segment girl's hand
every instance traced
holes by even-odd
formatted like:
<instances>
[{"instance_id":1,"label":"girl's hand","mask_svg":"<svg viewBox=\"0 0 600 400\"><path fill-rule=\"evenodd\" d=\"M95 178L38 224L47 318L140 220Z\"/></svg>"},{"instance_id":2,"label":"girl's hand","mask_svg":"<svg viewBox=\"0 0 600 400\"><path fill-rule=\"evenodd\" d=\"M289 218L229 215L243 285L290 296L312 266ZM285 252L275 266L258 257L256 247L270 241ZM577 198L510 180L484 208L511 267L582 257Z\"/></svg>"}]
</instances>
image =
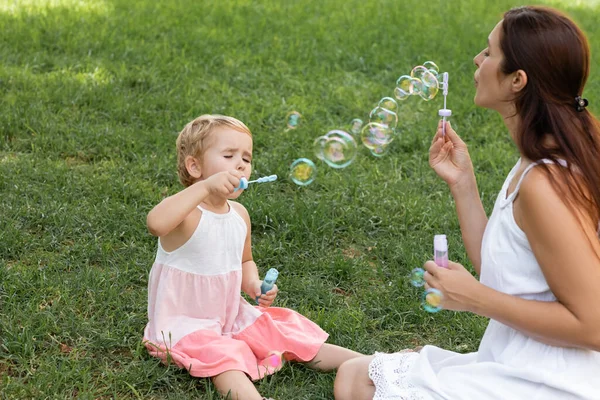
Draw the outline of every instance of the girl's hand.
<instances>
[{"instance_id":1,"label":"girl's hand","mask_svg":"<svg viewBox=\"0 0 600 400\"><path fill-rule=\"evenodd\" d=\"M277 285L275 283L272 288L264 294L261 295L258 302L260 307L267 307L271 306L275 299L277 295L278 291ZM260 291L260 285L259 287L259 293Z\"/></svg>"},{"instance_id":2,"label":"girl's hand","mask_svg":"<svg viewBox=\"0 0 600 400\"><path fill-rule=\"evenodd\" d=\"M465 178L473 175L473 168L466 144L461 139L452 128L450 122L446 121L445 136L442 138L442 120L440 120L429 151L429 163L431 167L451 188Z\"/></svg>"},{"instance_id":3,"label":"girl's hand","mask_svg":"<svg viewBox=\"0 0 600 400\"><path fill-rule=\"evenodd\" d=\"M229 171L225 171L217 173L202 181L206 186L207 190L211 194L226 196L231 194L235 191L233 190L238 187L240 183L240 179L244 176L240 171L234 170Z\"/></svg>"},{"instance_id":4,"label":"girl's hand","mask_svg":"<svg viewBox=\"0 0 600 400\"><path fill-rule=\"evenodd\" d=\"M426 289L435 288L443 293L442 306L443 309L458 311L473 311L473 307L477 298L477 293L483 285L467 270L461 264L449 261L448 268L438 267L434 261L427 261L424 265L425 272L424 276Z\"/></svg>"}]
</instances>

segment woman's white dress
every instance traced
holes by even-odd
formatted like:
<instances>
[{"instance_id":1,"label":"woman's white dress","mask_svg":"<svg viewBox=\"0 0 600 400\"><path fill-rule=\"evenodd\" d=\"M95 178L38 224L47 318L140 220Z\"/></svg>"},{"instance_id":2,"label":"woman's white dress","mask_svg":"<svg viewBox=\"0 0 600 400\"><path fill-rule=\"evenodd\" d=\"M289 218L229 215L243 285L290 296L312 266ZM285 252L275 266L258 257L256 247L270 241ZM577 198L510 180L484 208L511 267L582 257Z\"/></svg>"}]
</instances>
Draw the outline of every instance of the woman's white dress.
<instances>
[{"instance_id":1,"label":"woman's white dress","mask_svg":"<svg viewBox=\"0 0 600 400\"><path fill-rule=\"evenodd\" d=\"M451 399L456 400L511 400L520 399L535 400L600 399L600 352L574 348L557 347L542 343L527 335L494 320L490 320L477 352L466 354L457 353L432 346L425 346L420 353L397 353L391 354L377 353L369 368L369 375L376 387L374 399L431 400ZM513 201L517 194L523 178L534 164L527 167L513 192L507 197L507 189L520 164L519 160L506 179L496 201L484 233L482 244L480 282L494 289L520 298L544 301L556 301L555 295L551 291L524 233L515 222L513 215Z\"/></svg>"}]
</instances>

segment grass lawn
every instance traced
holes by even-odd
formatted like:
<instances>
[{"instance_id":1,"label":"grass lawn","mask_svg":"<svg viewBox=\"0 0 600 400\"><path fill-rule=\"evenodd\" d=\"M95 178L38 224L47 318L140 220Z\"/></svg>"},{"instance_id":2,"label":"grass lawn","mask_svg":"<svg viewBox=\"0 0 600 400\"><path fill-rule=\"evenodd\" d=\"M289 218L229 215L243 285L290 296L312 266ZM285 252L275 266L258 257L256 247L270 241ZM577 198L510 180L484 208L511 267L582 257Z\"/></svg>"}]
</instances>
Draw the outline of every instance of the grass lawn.
<instances>
[{"instance_id":1,"label":"grass lawn","mask_svg":"<svg viewBox=\"0 0 600 400\"><path fill-rule=\"evenodd\" d=\"M271 266L280 269L278 305L293 308L321 325L330 335L330 342L369 354L431 343L460 353L476 350L488 320L471 314L447 312L428 314L420 308L420 290L408 284L409 272L432 257L433 234L448 234L451 259L469 266L449 190L427 165L428 149L442 103L441 95L429 103L413 97L400 104L400 134L385 157L375 158L361 145L355 161L345 169L335 170L314 158L312 140L332 129L348 129L352 118L366 119L381 97L392 95L396 78L429 59L451 74L448 101L454 127L470 147L485 208L489 212L506 174L519 157L498 114L473 106L473 58L486 44L487 36L504 11L523 2L512 0L295 1L195 0L0 0L0 398L5 399L219 399L210 381L192 378L184 371L163 365L148 355L140 341L146 321L147 281L157 242L145 229L145 216L164 197L180 190L175 167L175 137L187 121L205 112L232 115L244 121L254 133L254 176L280 175L278 182L253 186L240 199L252 216L254 256L262 276ZM296 363L257 383L261 394L279 399L332 399L333 373L317 373ZM544 2L565 10L579 22L591 41L593 58L591 75L584 97L590 98L590 109L597 112L600 101L600 1L563 1ZM300 188L287 178L290 163L301 156L315 160L319 173L314 184ZM304 116L296 130L286 130L285 114L295 110Z\"/></svg>"}]
</instances>

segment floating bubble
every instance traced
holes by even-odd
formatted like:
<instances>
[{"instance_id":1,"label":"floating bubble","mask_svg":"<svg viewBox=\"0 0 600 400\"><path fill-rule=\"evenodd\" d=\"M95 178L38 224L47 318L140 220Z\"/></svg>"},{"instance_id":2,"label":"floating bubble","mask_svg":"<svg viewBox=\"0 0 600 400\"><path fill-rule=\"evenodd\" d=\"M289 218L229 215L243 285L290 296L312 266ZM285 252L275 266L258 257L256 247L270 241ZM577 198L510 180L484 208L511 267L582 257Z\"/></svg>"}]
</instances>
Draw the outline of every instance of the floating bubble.
<instances>
[{"instance_id":1,"label":"floating bubble","mask_svg":"<svg viewBox=\"0 0 600 400\"><path fill-rule=\"evenodd\" d=\"M371 111L369 117L371 123L379 123L387 126L391 128L396 128L398 121L398 117L396 113L380 106L378 106Z\"/></svg>"},{"instance_id":2,"label":"floating bubble","mask_svg":"<svg viewBox=\"0 0 600 400\"><path fill-rule=\"evenodd\" d=\"M425 282L424 277L425 270L421 268L415 268L411 271L410 280L411 284L416 287L419 287L424 286Z\"/></svg>"},{"instance_id":3,"label":"floating bubble","mask_svg":"<svg viewBox=\"0 0 600 400\"><path fill-rule=\"evenodd\" d=\"M435 73L435 75L438 75L440 70L439 71L439 67L432 61L427 61L421 65L430 71Z\"/></svg>"},{"instance_id":4,"label":"floating bubble","mask_svg":"<svg viewBox=\"0 0 600 400\"><path fill-rule=\"evenodd\" d=\"M353 134L359 134L363 125L363 121L361 119L355 118L357 119L353 119L350 124L350 132Z\"/></svg>"},{"instance_id":5,"label":"floating bubble","mask_svg":"<svg viewBox=\"0 0 600 400\"><path fill-rule=\"evenodd\" d=\"M412 88L412 92L411 94L415 95L419 95L423 90L423 84L421 80L417 78L411 78L410 83Z\"/></svg>"},{"instance_id":6,"label":"floating bubble","mask_svg":"<svg viewBox=\"0 0 600 400\"><path fill-rule=\"evenodd\" d=\"M303 186L308 185L314 181L317 172L315 164L309 159L305 158L299 158L292 163L290 169L290 177L292 181L298 185Z\"/></svg>"},{"instance_id":7,"label":"floating bubble","mask_svg":"<svg viewBox=\"0 0 600 400\"><path fill-rule=\"evenodd\" d=\"M314 140L313 145L314 154L318 159L323 160L323 149L324 145L327 140L328 139L324 136L320 136Z\"/></svg>"},{"instance_id":8,"label":"floating bubble","mask_svg":"<svg viewBox=\"0 0 600 400\"><path fill-rule=\"evenodd\" d=\"M415 67L411 70L410 76L413 78L415 78L421 80L424 73L429 71L428 70L425 66L420 65Z\"/></svg>"},{"instance_id":9,"label":"floating bubble","mask_svg":"<svg viewBox=\"0 0 600 400\"><path fill-rule=\"evenodd\" d=\"M365 125L361 132L361 139L364 146L372 150L378 147L385 146L393 141L393 130L386 125L380 123L372 122Z\"/></svg>"},{"instance_id":10,"label":"floating bubble","mask_svg":"<svg viewBox=\"0 0 600 400\"><path fill-rule=\"evenodd\" d=\"M329 132L325 135L326 140L323 144L323 148L322 152L324 161L330 166L334 168L343 168L348 166L355 158L357 151L357 145L355 140L349 133L339 130L334 130Z\"/></svg>"},{"instance_id":11,"label":"floating bubble","mask_svg":"<svg viewBox=\"0 0 600 400\"><path fill-rule=\"evenodd\" d=\"M437 78L431 71L427 71L422 75L421 80L424 86L435 87L436 89L439 87L439 83Z\"/></svg>"},{"instance_id":12,"label":"floating bubble","mask_svg":"<svg viewBox=\"0 0 600 400\"><path fill-rule=\"evenodd\" d=\"M301 114L296 111L292 111L286 115L286 119L287 125L289 129L296 129L300 123L302 117Z\"/></svg>"},{"instance_id":13,"label":"floating bubble","mask_svg":"<svg viewBox=\"0 0 600 400\"><path fill-rule=\"evenodd\" d=\"M374 148L370 149L371 154L376 157L382 157L386 154L387 154L389 147L389 145L382 145L380 146L375 146Z\"/></svg>"},{"instance_id":14,"label":"floating bubble","mask_svg":"<svg viewBox=\"0 0 600 400\"><path fill-rule=\"evenodd\" d=\"M406 100L413 92L412 82L412 78L407 75L403 75L398 78L394 92L395 97L399 100Z\"/></svg>"},{"instance_id":15,"label":"floating bubble","mask_svg":"<svg viewBox=\"0 0 600 400\"><path fill-rule=\"evenodd\" d=\"M437 94L439 90L439 84L438 80L434 77L432 73L428 71L423 75L422 80L423 78L422 84L418 93L422 98L426 101L432 100Z\"/></svg>"},{"instance_id":16,"label":"floating bubble","mask_svg":"<svg viewBox=\"0 0 600 400\"><path fill-rule=\"evenodd\" d=\"M422 305L425 310L432 313L438 312L442 309L441 305L443 297L442 292L434 288L430 288L423 293L423 298Z\"/></svg>"},{"instance_id":17,"label":"floating bubble","mask_svg":"<svg viewBox=\"0 0 600 400\"><path fill-rule=\"evenodd\" d=\"M390 97L384 97L379 101L378 106L386 109L396 113L398 108L398 106L397 101Z\"/></svg>"}]
</instances>

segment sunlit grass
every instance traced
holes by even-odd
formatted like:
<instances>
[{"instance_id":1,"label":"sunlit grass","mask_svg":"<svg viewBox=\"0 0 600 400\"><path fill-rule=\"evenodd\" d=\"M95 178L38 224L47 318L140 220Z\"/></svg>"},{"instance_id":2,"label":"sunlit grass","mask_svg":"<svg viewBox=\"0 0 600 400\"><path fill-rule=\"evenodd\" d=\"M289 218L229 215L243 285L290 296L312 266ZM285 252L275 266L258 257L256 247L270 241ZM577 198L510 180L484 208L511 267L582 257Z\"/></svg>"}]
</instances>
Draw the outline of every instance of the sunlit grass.
<instances>
[{"instance_id":1,"label":"sunlit grass","mask_svg":"<svg viewBox=\"0 0 600 400\"><path fill-rule=\"evenodd\" d=\"M88 13L105 14L113 10L113 8L110 2L99 0L0 0L0 13L4 13L10 15L24 15L37 14L46 15L55 9L60 8L67 8L74 12L85 14Z\"/></svg>"}]
</instances>

